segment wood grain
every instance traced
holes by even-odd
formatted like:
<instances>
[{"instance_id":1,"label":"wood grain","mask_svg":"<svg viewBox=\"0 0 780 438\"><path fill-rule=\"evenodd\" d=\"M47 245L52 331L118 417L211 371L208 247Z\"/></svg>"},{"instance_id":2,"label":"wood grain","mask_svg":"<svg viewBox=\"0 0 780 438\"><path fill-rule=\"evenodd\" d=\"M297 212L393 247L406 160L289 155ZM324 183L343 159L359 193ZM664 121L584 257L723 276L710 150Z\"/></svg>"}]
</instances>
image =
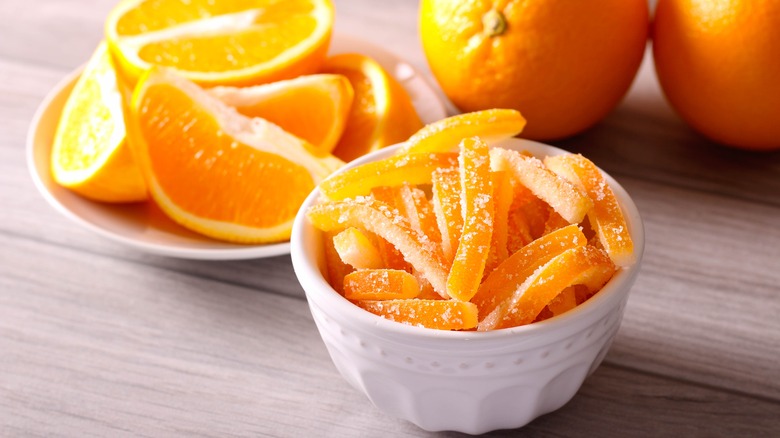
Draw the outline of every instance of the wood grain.
<instances>
[{"instance_id":1,"label":"wood grain","mask_svg":"<svg viewBox=\"0 0 780 438\"><path fill-rule=\"evenodd\" d=\"M287 256L258 260L219 262L180 260L140 253L97 236L62 217L39 196L29 177L24 157L25 137L34 111L49 89L63 76L85 61L101 37L103 20L114 0L37 1L34 8L19 0L0 1L0 353L0 436L461 436L457 434L430 434L379 412L339 377L321 342ZM688 129L663 100L648 54L633 87L621 105L592 130L555 144L587 155L618 179L634 198L644 218L647 240L644 265L628 304L624 321L604 364L565 408L536 420L521 431L524 436L773 436L780 430L780 285L780 153L751 153L718 147ZM336 0L337 30L385 46L431 77L419 44L417 29L417 2ZM493 436L514 436L518 431L500 431Z\"/></svg>"}]
</instances>

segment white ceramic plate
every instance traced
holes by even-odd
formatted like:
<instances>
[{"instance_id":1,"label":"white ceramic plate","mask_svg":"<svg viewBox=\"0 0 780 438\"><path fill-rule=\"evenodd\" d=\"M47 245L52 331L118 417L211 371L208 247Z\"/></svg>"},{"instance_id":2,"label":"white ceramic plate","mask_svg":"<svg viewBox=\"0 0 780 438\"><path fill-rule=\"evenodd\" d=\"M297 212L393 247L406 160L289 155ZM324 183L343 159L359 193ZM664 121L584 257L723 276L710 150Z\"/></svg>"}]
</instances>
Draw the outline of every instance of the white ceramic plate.
<instances>
[{"instance_id":1,"label":"white ceramic plate","mask_svg":"<svg viewBox=\"0 0 780 438\"><path fill-rule=\"evenodd\" d=\"M142 251L168 256L193 259L208 259L217 260L262 258L290 253L290 242L262 245L242 245L214 240L187 230L166 217L153 202L118 205L105 204L88 200L56 184L50 176L50 154L52 142L61 111L81 71L79 68L67 76L47 95L35 114L27 137L27 154L28 166L36 186L46 200L57 210L77 223L103 236ZM335 34L331 44L331 54L355 52L371 56L402 84L408 92L417 111L425 124L447 117L444 105L432 87L412 66L395 55L371 44L353 37Z\"/></svg>"}]
</instances>

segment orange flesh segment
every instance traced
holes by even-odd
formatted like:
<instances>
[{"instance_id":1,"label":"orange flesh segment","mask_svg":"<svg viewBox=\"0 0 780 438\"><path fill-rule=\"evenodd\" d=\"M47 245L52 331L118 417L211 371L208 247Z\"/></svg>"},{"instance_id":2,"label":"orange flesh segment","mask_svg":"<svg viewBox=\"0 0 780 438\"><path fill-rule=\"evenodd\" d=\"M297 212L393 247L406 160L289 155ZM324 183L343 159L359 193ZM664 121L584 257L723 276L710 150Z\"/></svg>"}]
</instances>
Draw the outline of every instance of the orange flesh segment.
<instances>
[{"instance_id":1,"label":"orange flesh segment","mask_svg":"<svg viewBox=\"0 0 780 438\"><path fill-rule=\"evenodd\" d=\"M357 305L370 312L390 320L414 326L444 330L462 330L474 328L477 324L477 309L473 303L450 300L437 300L407 299L405 300L366 301L356 301Z\"/></svg>"},{"instance_id":2,"label":"orange flesh segment","mask_svg":"<svg viewBox=\"0 0 780 438\"><path fill-rule=\"evenodd\" d=\"M356 228L352 227L344 230L333 237L333 245L339 256L342 261L356 269L378 269L384 266L382 258L379 252L368 237Z\"/></svg>"},{"instance_id":3,"label":"orange flesh segment","mask_svg":"<svg viewBox=\"0 0 780 438\"><path fill-rule=\"evenodd\" d=\"M324 180L319 186L321 192L330 200L335 201L368 195L372 188L384 186L391 187L405 184L431 184L432 172L439 167L451 167L457 165L458 153L445 153L443 154L414 154L389 157L385 159L360 165Z\"/></svg>"},{"instance_id":4,"label":"orange flesh segment","mask_svg":"<svg viewBox=\"0 0 780 438\"><path fill-rule=\"evenodd\" d=\"M478 136L486 142L492 142L516 136L523 130L526 121L518 111L509 109L492 109L457 115L434 122L425 126L409 138L404 146L399 149L398 154L415 153L446 152L457 151L459 142L464 138Z\"/></svg>"},{"instance_id":5,"label":"orange flesh segment","mask_svg":"<svg viewBox=\"0 0 780 438\"><path fill-rule=\"evenodd\" d=\"M628 227L620 207L614 194L599 170L591 161L579 154L546 157L545 164L552 170L584 190L592 201L594 206L587 216L591 226L595 231L603 248L607 251L610 257L618 266L625 267L632 265L636 260L632 240L628 231Z\"/></svg>"},{"instance_id":6,"label":"orange flesh segment","mask_svg":"<svg viewBox=\"0 0 780 438\"><path fill-rule=\"evenodd\" d=\"M554 258L539 268L519 286L510 299L505 301L479 323L478 331L482 331L512 327L528 324L534 321L537 315L564 289L572 285L581 283L585 281L595 284L605 284L614 273L617 268L604 251L588 246L584 246L567 250Z\"/></svg>"},{"instance_id":7,"label":"orange flesh segment","mask_svg":"<svg viewBox=\"0 0 780 438\"><path fill-rule=\"evenodd\" d=\"M494 217L493 194L490 167L489 147L477 138L463 140L460 145L461 151L459 156L461 188L461 208L464 224L447 282L447 293L451 298L461 301L469 301L476 293L482 278L489 252L492 237Z\"/></svg>"},{"instance_id":8,"label":"orange flesh segment","mask_svg":"<svg viewBox=\"0 0 780 438\"><path fill-rule=\"evenodd\" d=\"M570 249L586 245L587 240L580 230L576 225L570 225L533 241L513 254L496 268L485 280L480 286L478 292L471 300L479 309L480 320L482 320L492 312L503 302L511 298L516 289L536 270L553 258Z\"/></svg>"},{"instance_id":9,"label":"orange flesh segment","mask_svg":"<svg viewBox=\"0 0 780 438\"><path fill-rule=\"evenodd\" d=\"M385 204L376 201L370 198L362 197L357 199L315 205L308 210L307 215L310 222L317 228L323 231L340 230L350 227L362 228L375 234L384 239L397 248L408 262L426 278L437 292L442 295L446 294L447 274L440 253L435 245L425 244L421 241L420 236L412 229L407 220Z\"/></svg>"},{"instance_id":10,"label":"orange flesh segment","mask_svg":"<svg viewBox=\"0 0 780 438\"><path fill-rule=\"evenodd\" d=\"M499 148L491 149L491 159L493 163L494 170L510 170L515 180L529 189L539 198L548 204L565 219L570 223L580 223L593 204L584 192L577 188L568 181L547 169L541 161L533 157L529 157L518 152Z\"/></svg>"},{"instance_id":11,"label":"orange flesh segment","mask_svg":"<svg viewBox=\"0 0 780 438\"><path fill-rule=\"evenodd\" d=\"M148 87L139 106L139 122L148 150L149 157L156 181L173 203L190 213L202 218L260 228L273 226L294 218L298 208L314 186L313 178L307 169L278 155L256 149L224 134L217 119L182 90L167 84L155 84ZM247 184L246 181L265 182L286 190L260 190L256 184ZM185 113L175 113L175 109L187 108ZM145 106L150 101L158 103L153 107ZM271 211L276 214L258 213ZM241 178L234 177L240 171Z\"/></svg>"},{"instance_id":12,"label":"orange flesh segment","mask_svg":"<svg viewBox=\"0 0 780 438\"><path fill-rule=\"evenodd\" d=\"M420 288L416 278L411 274L405 271L385 269L367 269L355 271L344 277L344 296L350 300L383 300L415 298L420 293Z\"/></svg>"},{"instance_id":13,"label":"orange flesh segment","mask_svg":"<svg viewBox=\"0 0 780 438\"><path fill-rule=\"evenodd\" d=\"M509 210L513 199L513 190L510 177L508 173L504 171L491 172L491 177L493 181L494 207L494 220L492 238L488 258L483 276L487 275L491 272L501 263L509 257L508 250L507 251Z\"/></svg>"},{"instance_id":14,"label":"orange flesh segment","mask_svg":"<svg viewBox=\"0 0 780 438\"><path fill-rule=\"evenodd\" d=\"M322 240L323 238L324 251L327 275L329 284L339 293L343 295L343 281L345 276L355 270L351 267L343 262L335 248L333 240L337 232L333 231L323 233Z\"/></svg>"},{"instance_id":15,"label":"orange flesh segment","mask_svg":"<svg viewBox=\"0 0 780 438\"><path fill-rule=\"evenodd\" d=\"M442 251L445 259L451 263L454 256L463 226L463 220L460 205L460 178L458 169L448 168L434 171L432 177L432 205L440 233Z\"/></svg>"}]
</instances>

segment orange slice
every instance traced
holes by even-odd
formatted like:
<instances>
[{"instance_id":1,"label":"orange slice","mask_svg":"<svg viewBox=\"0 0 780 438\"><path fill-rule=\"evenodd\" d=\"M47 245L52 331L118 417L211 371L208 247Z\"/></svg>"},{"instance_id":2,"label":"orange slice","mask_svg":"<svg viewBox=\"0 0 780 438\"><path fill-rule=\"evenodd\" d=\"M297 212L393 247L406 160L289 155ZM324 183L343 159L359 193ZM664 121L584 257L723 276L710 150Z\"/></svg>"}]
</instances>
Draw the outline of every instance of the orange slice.
<instances>
[{"instance_id":1,"label":"orange slice","mask_svg":"<svg viewBox=\"0 0 780 438\"><path fill-rule=\"evenodd\" d=\"M547 169L541 161L536 158L527 156L519 152L500 148L496 148L491 151L491 157L495 170L510 170L516 181L528 188L535 195L548 204L565 219L570 223L580 223L586 214L592 207L592 203L585 193L571 184L570 182Z\"/></svg>"},{"instance_id":2,"label":"orange slice","mask_svg":"<svg viewBox=\"0 0 780 438\"><path fill-rule=\"evenodd\" d=\"M133 84L144 71L156 65L172 68L189 79L204 85L250 85L285 79L316 72L326 55L334 19L334 11L330 0L287 0L283 1L263 0L196 0L188 1L166 0L122 0L109 14L105 27L106 36L114 56L127 80Z\"/></svg>"},{"instance_id":3,"label":"orange slice","mask_svg":"<svg viewBox=\"0 0 780 438\"><path fill-rule=\"evenodd\" d=\"M414 154L399 156L393 156L382 160L366 163L333 176L320 183L319 188L323 195L333 201L368 195L374 187L392 187L406 184L427 184L432 182L432 172L440 167L451 167L457 165L458 153L445 153L443 154Z\"/></svg>"},{"instance_id":4,"label":"orange slice","mask_svg":"<svg viewBox=\"0 0 780 438\"><path fill-rule=\"evenodd\" d=\"M277 125L311 144L317 153L330 153L343 133L353 98L353 90L348 80L342 75L316 74L250 87L241 88L233 87L216 87L209 90L210 93L247 116L263 118Z\"/></svg>"},{"instance_id":5,"label":"orange slice","mask_svg":"<svg viewBox=\"0 0 780 438\"><path fill-rule=\"evenodd\" d=\"M579 154L572 154L545 158L545 163L550 169L573 183L588 194L594 206L587 216L591 226L596 233L602 246L618 266L625 267L632 265L636 260L632 240L628 231L628 227L620 207L611 189L598 168L591 161Z\"/></svg>"},{"instance_id":6,"label":"orange slice","mask_svg":"<svg viewBox=\"0 0 780 438\"><path fill-rule=\"evenodd\" d=\"M344 75L352 85L355 93L355 99L350 112L345 132L333 152L338 157L346 161L350 161L372 151L406 140L409 136L422 127L422 123L419 118L405 89L374 60L366 56L358 54L340 54L327 59L322 68L322 72Z\"/></svg>"},{"instance_id":7,"label":"orange slice","mask_svg":"<svg viewBox=\"0 0 780 438\"><path fill-rule=\"evenodd\" d=\"M347 228L333 237L333 245L341 260L356 269L377 269L381 268L385 265L379 252L368 237L356 228Z\"/></svg>"},{"instance_id":8,"label":"orange slice","mask_svg":"<svg viewBox=\"0 0 780 438\"><path fill-rule=\"evenodd\" d=\"M432 205L441 236L441 246L444 258L451 264L455 254L463 225L460 203L460 177L458 169L452 168L441 168L434 171L432 175Z\"/></svg>"},{"instance_id":9,"label":"orange slice","mask_svg":"<svg viewBox=\"0 0 780 438\"><path fill-rule=\"evenodd\" d=\"M324 233L323 238L324 251L327 275L329 284L338 292L343 295L344 291L343 286L343 280L346 275L354 271L352 267L343 262L335 247L333 240L337 232L333 231Z\"/></svg>"},{"instance_id":10,"label":"orange slice","mask_svg":"<svg viewBox=\"0 0 780 438\"><path fill-rule=\"evenodd\" d=\"M380 300L403 299L414 298L419 294L420 288L416 278L411 274L405 271L400 270L382 269L368 269L357 271L346 275L344 279L344 285L345 297L350 300Z\"/></svg>"},{"instance_id":11,"label":"orange slice","mask_svg":"<svg viewBox=\"0 0 780 438\"><path fill-rule=\"evenodd\" d=\"M447 300L435 300L407 299L405 300L368 301L356 301L357 305L370 312L390 320L414 326L445 330L464 330L474 328L477 324L477 309L472 303Z\"/></svg>"},{"instance_id":12,"label":"orange slice","mask_svg":"<svg viewBox=\"0 0 780 438\"><path fill-rule=\"evenodd\" d=\"M479 137L484 141L490 143L513 137L521 133L525 125L526 121L518 111L509 109L492 109L456 115L427 125L410 137L397 153L410 153L450 152L456 151L459 143L463 138Z\"/></svg>"},{"instance_id":13,"label":"orange slice","mask_svg":"<svg viewBox=\"0 0 780 438\"><path fill-rule=\"evenodd\" d=\"M154 200L175 221L188 228L214 238L247 243L275 242L288 239L294 217L301 203L318 182L333 170L327 163L312 156L306 143L264 120L246 118L228 107L196 85L164 69L153 69L142 78L134 92L128 126L132 145Z\"/></svg>"},{"instance_id":14,"label":"orange slice","mask_svg":"<svg viewBox=\"0 0 780 438\"><path fill-rule=\"evenodd\" d=\"M406 260L430 282L436 292L445 297L446 292L447 272L444 267L444 263L436 245L422 243L420 236L413 230L406 219L395 210L382 203L370 198L362 197L357 199L325 203L313 206L307 212L307 218L315 227L323 231L341 230L351 226L365 229L386 240L397 248L403 255Z\"/></svg>"},{"instance_id":15,"label":"orange slice","mask_svg":"<svg viewBox=\"0 0 780 438\"><path fill-rule=\"evenodd\" d=\"M488 145L477 138L463 139L460 145L461 152L459 156L461 191L461 208L464 224L447 282L447 294L456 300L469 301L477 291L482 278L489 252L493 230L494 212L489 150Z\"/></svg>"},{"instance_id":16,"label":"orange slice","mask_svg":"<svg viewBox=\"0 0 780 438\"><path fill-rule=\"evenodd\" d=\"M521 284L538 268L565 251L571 249L586 245L587 241L585 237L576 225L570 225L533 241L513 254L496 268L481 284L478 291L471 300L479 309L480 321L492 312L503 302L509 299Z\"/></svg>"},{"instance_id":17,"label":"orange slice","mask_svg":"<svg viewBox=\"0 0 780 438\"><path fill-rule=\"evenodd\" d=\"M533 322L537 315L563 290L571 285L586 283L590 286L599 287L608 281L614 273L617 268L604 251L588 246L583 246L568 250L555 257L537 270L520 285L510 298L502 303L479 323L478 330L483 331L518 326Z\"/></svg>"},{"instance_id":18,"label":"orange slice","mask_svg":"<svg viewBox=\"0 0 780 438\"><path fill-rule=\"evenodd\" d=\"M115 74L106 44L102 42L91 57L73 89L63 109L55 134L52 146L51 165L52 176L57 183L93 200L108 202L129 202L145 200L148 196L145 183L127 144L122 101Z\"/></svg>"}]
</instances>

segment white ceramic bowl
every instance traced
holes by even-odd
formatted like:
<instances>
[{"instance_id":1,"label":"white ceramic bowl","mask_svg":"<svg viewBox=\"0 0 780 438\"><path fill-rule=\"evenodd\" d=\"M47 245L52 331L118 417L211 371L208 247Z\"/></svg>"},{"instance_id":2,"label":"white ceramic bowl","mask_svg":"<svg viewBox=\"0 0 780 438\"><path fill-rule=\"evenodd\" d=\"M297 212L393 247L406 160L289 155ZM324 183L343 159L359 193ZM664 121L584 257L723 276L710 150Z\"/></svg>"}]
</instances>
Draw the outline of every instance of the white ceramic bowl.
<instances>
[{"instance_id":1,"label":"white ceramic bowl","mask_svg":"<svg viewBox=\"0 0 780 438\"><path fill-rule=\"evenodd\" d=\"M332 289L326 280L321 235L305 218L305 211L317 202L320 193L316 190L305 200L292 230L291 253L295 272L306 294L315 323L334 363L343 377L384 413L407 420L428 431L449 430L477 434L495 430L521 427L539 416L562 407L573 397L585 379L602 361L620 324L629 292L639 271L644 245L644 232L639 212L625 190L607 174L607 179L625 213L637 254L637 264L618 272L604 288L588 301L561 316L524 326L487 332L452 332L414 327L387 320L358 308ZM540 157L565 153L560 149L527 140L512 139L498 144L502 147L528 151ZM349 167L388 156L398 147L391 147L355 160Z\"/></svg>"}]
</instances>

